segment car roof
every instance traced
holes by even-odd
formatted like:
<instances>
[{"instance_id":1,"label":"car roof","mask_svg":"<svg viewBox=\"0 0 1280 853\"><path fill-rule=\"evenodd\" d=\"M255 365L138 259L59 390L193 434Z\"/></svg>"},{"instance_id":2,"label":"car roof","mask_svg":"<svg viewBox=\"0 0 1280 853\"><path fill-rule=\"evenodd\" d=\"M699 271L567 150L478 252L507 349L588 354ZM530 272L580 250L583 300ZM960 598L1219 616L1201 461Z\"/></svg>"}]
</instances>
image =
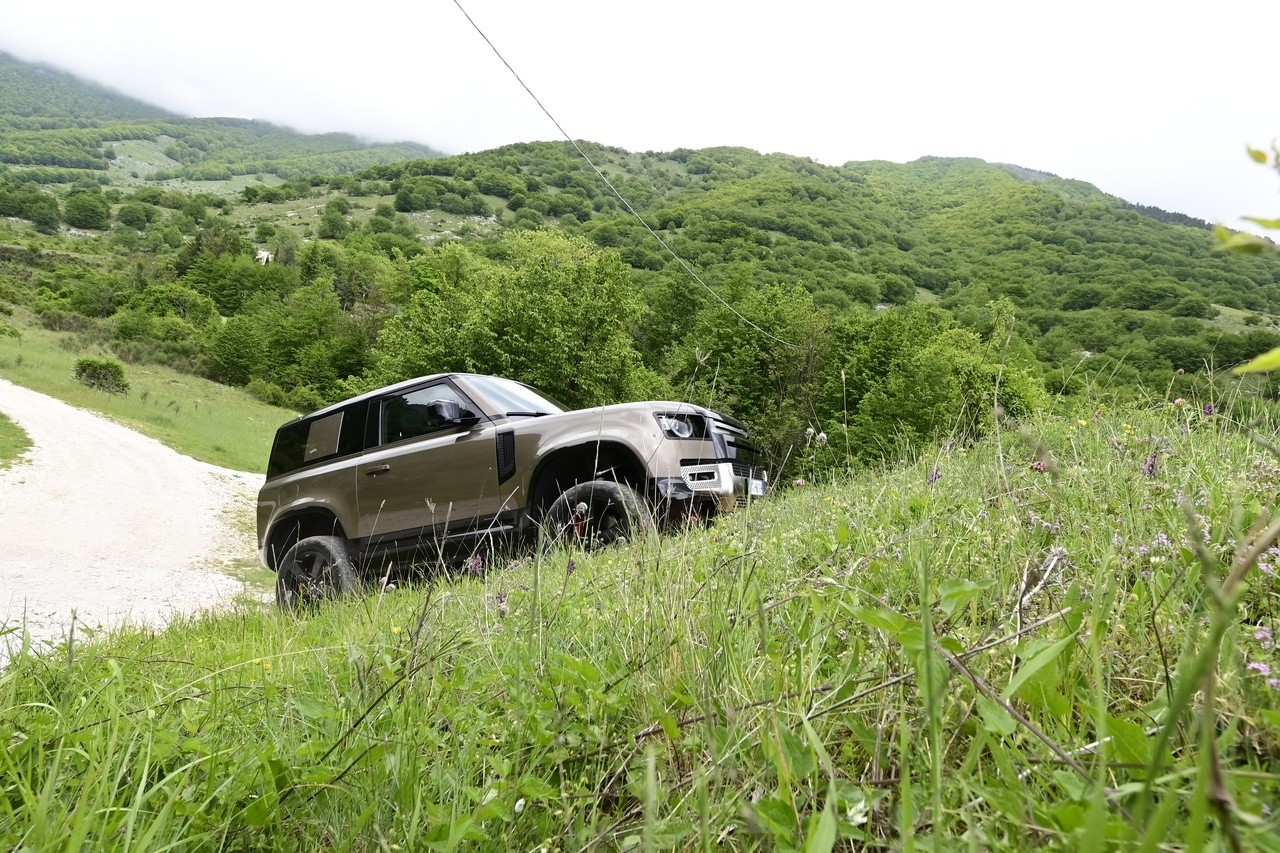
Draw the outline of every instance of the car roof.
<instances>
[{"instance_id":1,"label":"car roof","mask_svg":"<svg viewBox=\"0 0 1280 853\"><path fill-rule=\"evenodd\" d=\"M481 374L451 373L440 373L416 377L387 385L338 402L312 412L303 414L281 426L281 429L295 424L299 422L323 416L335 412L348 406L403 389L411 388L422 383L440 379L461 376L477 376Z\"/></svg>"}]
</instances>

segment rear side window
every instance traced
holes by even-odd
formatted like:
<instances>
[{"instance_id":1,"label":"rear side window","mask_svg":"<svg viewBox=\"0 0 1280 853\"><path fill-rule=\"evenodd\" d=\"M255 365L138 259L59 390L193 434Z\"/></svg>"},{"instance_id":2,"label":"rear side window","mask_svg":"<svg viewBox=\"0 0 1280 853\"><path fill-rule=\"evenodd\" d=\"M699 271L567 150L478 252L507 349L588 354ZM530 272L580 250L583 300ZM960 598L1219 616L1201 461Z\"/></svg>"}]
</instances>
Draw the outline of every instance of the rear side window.
<instances>
[{"instance_id":1,"label":"rear side window","mask_svg":"<svg viewBox=\"0 0 1280 853\"><path fill-rule=\"evenodd\" d=\"M277 433L268 465L267 479L321 462L361 451L364 447L365 425L368 403L361 403L320 417L296 422L281 428Z\"/></svg>"}]
</instances>

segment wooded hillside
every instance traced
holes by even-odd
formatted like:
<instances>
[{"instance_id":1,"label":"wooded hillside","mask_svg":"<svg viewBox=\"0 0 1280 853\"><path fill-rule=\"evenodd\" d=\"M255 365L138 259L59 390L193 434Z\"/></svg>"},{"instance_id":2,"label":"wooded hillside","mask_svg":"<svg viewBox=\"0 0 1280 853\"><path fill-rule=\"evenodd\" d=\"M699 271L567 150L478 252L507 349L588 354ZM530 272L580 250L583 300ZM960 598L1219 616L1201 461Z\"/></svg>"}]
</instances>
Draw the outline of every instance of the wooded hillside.
<instances>
[{"instance_id":1,"label":"wooded hillside","mask_svg":"<svg viewBox=\"0 0 1280 853\"><path fill-rule=\"evenodd\" d=\"M0 74L0 195L0 292L15 327L34 322L75 335L75 346L104 349L127 361L160 361L248 388L263 399L306 409L408 374L457 369L512 375L581 406L636 396L682 397L725 408L745 418L781 462L798 471L896 456L942 433L975 437L990 428L996 404L1015 417L1090 387L1101 394L1188 393L1218 370L1279 345L1280 267L1275 258L1222 253L1202 225L1030 168L942 158L825 166L806 159L734 148L635 153L590 143L523 143L459 157L424 157L425 148L367 147L343 135L312 137L253 121L172 118L70 78L5 59Z\"/></svg>"}]
</instances>

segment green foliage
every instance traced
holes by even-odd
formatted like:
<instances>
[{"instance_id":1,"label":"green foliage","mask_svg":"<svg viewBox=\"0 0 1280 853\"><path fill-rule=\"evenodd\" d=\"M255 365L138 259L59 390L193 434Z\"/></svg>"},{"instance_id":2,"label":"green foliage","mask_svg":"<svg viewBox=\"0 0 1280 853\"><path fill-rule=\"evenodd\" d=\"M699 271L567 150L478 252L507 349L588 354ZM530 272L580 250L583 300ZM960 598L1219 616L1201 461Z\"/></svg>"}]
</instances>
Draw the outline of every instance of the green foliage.
<instances>
[{"instance_id":1,"label":"green foliage","mask_svg":"<svg viewBox=\"0 0 1280 853\"><path fill-rule=\"evenodd\" d=\"M76 361L74 371L75 380L89 387L114 394L126 394L129 389L129 383L125 377L123 365L113 359L90 357L83 357Z\"/></svg>"},{"instance_id":2,"label":"green foliage","mask_svg":"<svg viewBox=\"0 0 1280 853\"><path fill-rule=\"evenodd\" d=\"M98 191L75 191L70 194L64 204L64 218L68 225L78 228L104 230L110 226L111 212L110 206Z\"/></svg>"},{"instance_id":3,"label":"green foliage","mask_svg":"<svg viewBox=\"0 0 1280 853\"><path fill-rule=\"evenodd\" d=\"M580 239L545 233L518 233L506 237L495 247L507 263L499 264L479 259L460 247L450 246L408 262L407 272L417 286L403 313L391 319L382 330L373 349L369 382L377 384L429 373L456 370L504 375L530 383L569 405L588 406L648 396L662 386L655 375L644 367L629 331L643 313L643 305L628 284L625 268L616 254L599 252Z\"/></svg>"},{"instance_id":4,"label":"green foliage","mask_svg":"<svg viewBox=\"0 0 1280 853\"><path fill-rule=\"evenodd\" d=\"M1221 245L1232 251L1243 253L1266 253L1275 254L1278 250L1272 241L1250 235L1228 233L1220 229L1218 235ZM1236 374L1256 372L1270 372L1280 368L1280 347L1277 347L1236 368ZM1280 219L1270 220L1252 217L1253 222L1269 229L1280 229ZM1264 165L1268 165L1268 156L1266 152L1250 148L1249 155L1256 162ZM1280 172L1280 147L1273 147L1270 165Z\"/></svg>"}]
</instances>

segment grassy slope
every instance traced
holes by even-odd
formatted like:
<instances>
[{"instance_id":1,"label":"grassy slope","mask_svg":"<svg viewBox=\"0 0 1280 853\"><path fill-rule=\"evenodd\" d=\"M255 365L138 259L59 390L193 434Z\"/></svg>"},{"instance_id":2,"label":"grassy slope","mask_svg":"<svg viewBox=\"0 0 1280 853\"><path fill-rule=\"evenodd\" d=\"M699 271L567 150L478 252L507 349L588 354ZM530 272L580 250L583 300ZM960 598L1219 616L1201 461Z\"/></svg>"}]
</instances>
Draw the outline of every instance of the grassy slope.
<instances>
[{"instance_id":1,"label":"grassy slope","mask_svg":"<svg viewBox=\"0 0 1280 853\"><path fill-rule=\"evenodd\" d=\"M0 470L9 467L30 448L30 441L26 433L16 424L0 411Z\"/></svg>"},{"instance_id":2,"label":"grassy slope","mask_svg":"<svg viewBox=\"0 0 1280 853\"><path fill-rule=\"evenodd\" d=\"M1226 843L1216 823L1206 819L1205 756L1189 716L1161 755L1154 812L1144 812L1139 789L1157 742L1145 734L1166 710L1165 680L1204 643L1210 611L1177 501L1186 497L1208 533L1220 578L1233 540L1278 494L1280 467L1221 418L1205 416L1198 403L1035 423L970 450L935 455L901 470L791 490L705 531L596 555L555 554L490 573L338 604L298 620L259 610L199 617L164 633L122 633L96 645L17 660L0 690L0 841L33 849L85 845L370 849L477 844L492 849L611 847L741 848L831 838L900 846L939 834L978 849L1093 848L1150 833L1152 844ZM1259 627L1274 631L1280 590L1274 575L1257 570L1221 646L1216 730L1245 845L1277 850L1277 817L1263 814L1280 796L1280 693L1254 663L1280 668ZM1026 717L1025 725L963 675L919 654L927 630L953 652L970 649L966 667ZM1079 776L1030 732L1032 724L1082 766ZM1090 752L1104 730L1113 739Z\"/></svg>"},{"instance_id":3,"label":"grassy slope","mask_svg":"<svg viewBox=\"0 0 1280 853\"><path fill-rule=\"evenodd\" d=\"M132 387L127 395L111 395L83 386L71 377L76 359L82 356L102 353L72 351L63 346L74 338L27 326L21 339L0 338L0 376L77 406L101 412L192 457L225 467L252 472L263 471L276 426L294 417L295 413L263 404L239 390L155 365L126 365L126 376Z\"/></svg>"}]
</instances>

